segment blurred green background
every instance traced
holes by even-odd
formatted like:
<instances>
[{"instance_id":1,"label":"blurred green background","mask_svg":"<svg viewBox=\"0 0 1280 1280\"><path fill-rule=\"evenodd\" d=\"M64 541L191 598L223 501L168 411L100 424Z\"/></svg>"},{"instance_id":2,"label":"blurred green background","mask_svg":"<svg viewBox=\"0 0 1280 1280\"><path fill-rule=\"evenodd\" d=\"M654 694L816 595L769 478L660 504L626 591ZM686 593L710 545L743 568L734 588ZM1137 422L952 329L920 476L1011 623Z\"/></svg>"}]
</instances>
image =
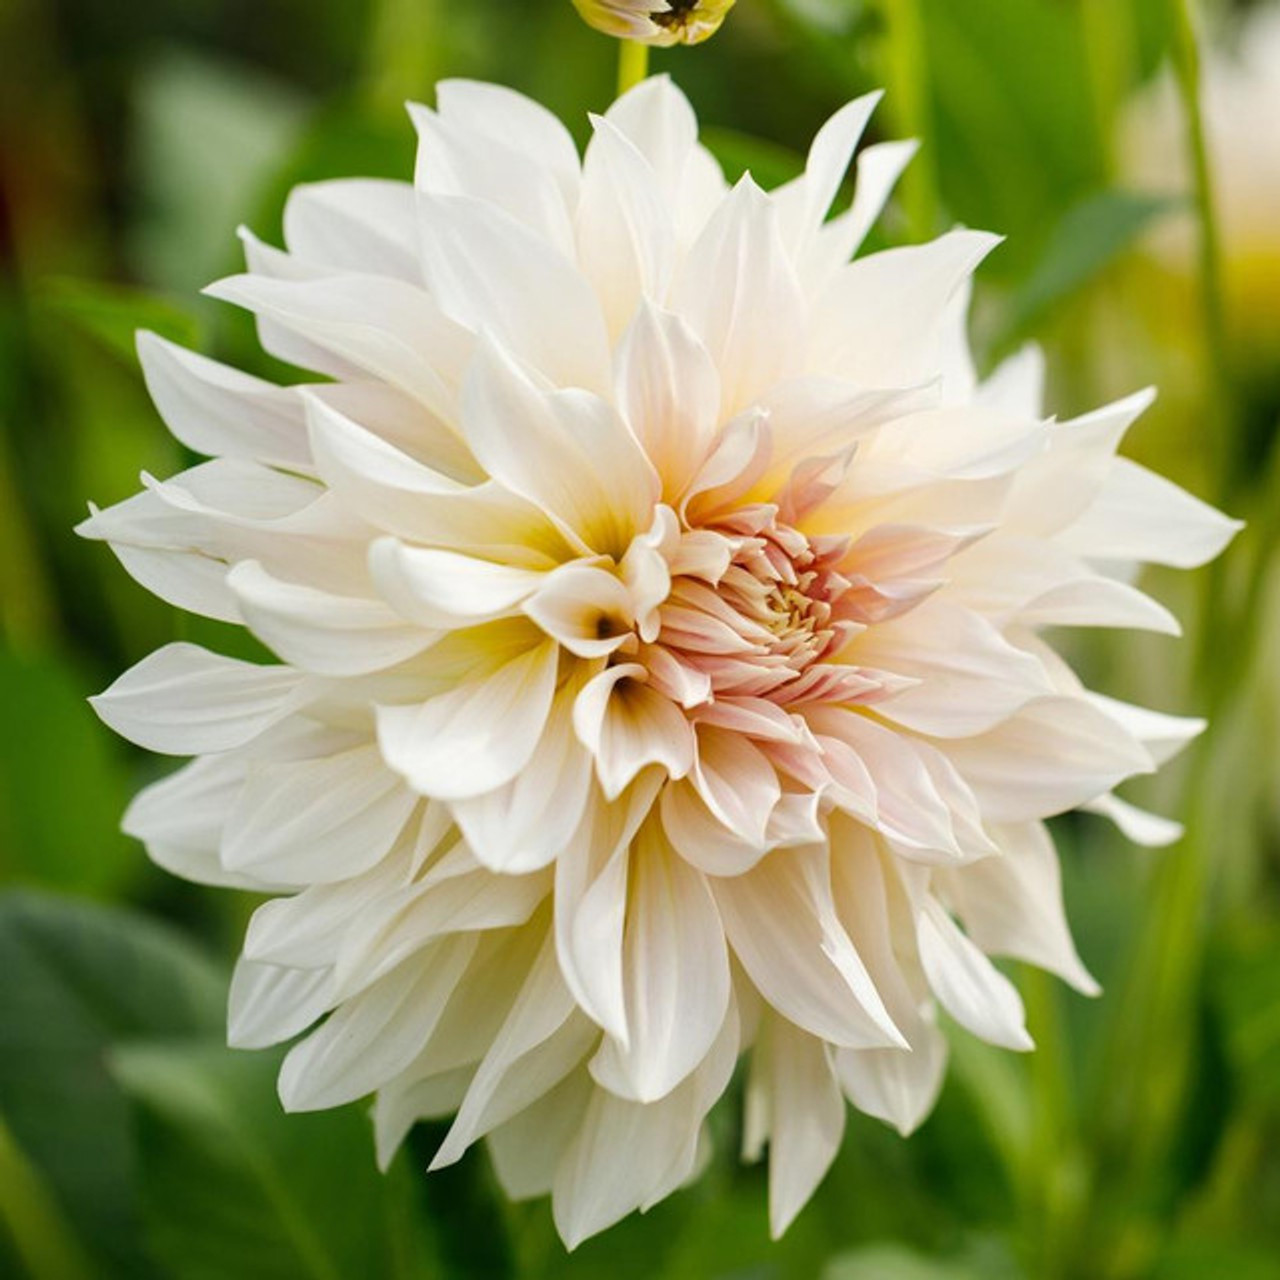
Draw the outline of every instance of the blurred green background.
<instances>
[{"instance_id":1,"label":"blurred green background","mask_svg":"<svg viewBox=\"0 0 1280 1280\"><path fill-rule=\"evenodd\" d=\"M233 652L244 641L216 624L180 619L133 584L103 550L70 534L88 498L105 505L187 462L148 405L132 351L132 330L146 326L249 369L268 370L245 316L196 296L201 284L238 268L237 224L276 238L284 195L296 181L348 175L411 176L414 139L401 105L452 74L502 80L539 97L585 136L587 114L612 98L616 47L580 24L565 0L0 0L0 998L0 1275L77 1278L650 1277L854 1280L1280 1277L1280 677L1280 566L1275 537L1280 488L1280 25L1267 5L1208 4L1201 10L1209 151L1223 243L1206 277L1199 255L1184 111L1167 68L1195 75L1183 0L743 0L711 44L654 57L688 91L731 178L747 166L767 186L794 174L815 127L844 100L882 83L891 90L872 130L922 136L925 145L880 232L881 244L923 237L958 221L1009 236L979 277L974 338L984 367L1031 338L1048 349L1052 405L1063 417L1154 381L1163 396L1132 434L1127 450L1252 524L1216 569L1152 583L1184 621L1188 639L1071 638L1071 657L1107 692L1215 721L1199 747L1135 797L1187 821L1188 838L1168 850L1138 850L1094 818L1059 823L1070 916L1106 996L1089 1003L1038 974L1016 969L1040 1052L1019 1059L956 1035L952 1073L936 1113L910 1142L856 1115L833 1173L781 1244L767 1242L763 1170L738 1166L733 1099L714 1114L718 1152L699 1184L565 1256L544 1203L510 1206L497 1194L482 1152L429 1180L422 1172L441 1130L421 1126L387 1178L375 1172L369 1127L360 1109L285 1119L274 1098L275 1056L222 1049L225 980L253 900L168 879L116 828L129 795L164 768L101 729L83 700L144 654L181 634Z\"/></svg>"}]
</instances>

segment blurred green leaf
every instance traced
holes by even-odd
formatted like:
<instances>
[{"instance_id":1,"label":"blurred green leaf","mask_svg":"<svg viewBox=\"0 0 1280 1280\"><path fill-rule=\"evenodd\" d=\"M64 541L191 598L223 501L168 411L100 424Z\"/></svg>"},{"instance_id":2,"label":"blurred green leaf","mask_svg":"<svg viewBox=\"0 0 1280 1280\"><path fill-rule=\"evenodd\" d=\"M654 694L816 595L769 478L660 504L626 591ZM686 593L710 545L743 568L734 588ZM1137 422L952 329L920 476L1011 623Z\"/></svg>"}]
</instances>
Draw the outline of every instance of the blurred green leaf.
<instances>
[{"instance_id":1,"label":"blurred green leaf","mask_svg":"<svg viewBox=\"0 0 1280 1280\"><path fill-rule=\"evenodd\" d=\"M1014 294L997 348L1005 352L1022 340L1045 313L1084 286L1127 251L1158 217L1181 205L1180 198L1113 190L1095 194L1070 208L1051 233L1040 260L1023 285Z\"/></svg>"},{"instance_id":2,"label":"blurred green leaf","mask_svg":"<svg viewBox=\"0 0 1280 1280\"><path fill-rule=\"evenodd\" d=\"M1280 1280L1280 1260L1274 1249L1221 1237L1202 1237L1177 1240L1166 1249L1153 1273L1153 1280L1208 1280L1211 1276L1232 1280Z\"/></svg>"},{"instance_id":3,"label":"blurred green leaf","mask_svg":"<svg viewBox=\"0 0 1280 1280\"><path fill-rule=\"evenodd\" d=\"M749 171L757 184L767 191L799 175L804 170L804 157L792 150L773 142L729 129L703 126L700 138L720 163L728 180L732 183Z\"/></svg>"},{"instance_id":4,"label":"blurred green leaf","mask_svg":"<svg viewBox=\"0 0 1280 1280\"><path fill-rule=\"evenodd\" d=\"M1015 1280L1023 1273L1003 1246L994 1239L974 1240L961 1254L951 1258L936 1258L899 1245L872 1245L843 1254L833 1259L822 1273L822 1280Z\"/></svg>"},{"instance_id":5,"label":"blurred green leaf","mask_svg":"<svg viewBox=\"0 0 1280 1280\"><path fill-rule=\"evenodd\" d=\"M138 329L148 329L187 347L198 346L202 338L198 318L188 309L174 301L144 290L97 281L59 277L44 281L36 297L37 303L135 368L137 363L135 337Z\"/></svg>"},{"instance_id":6,"label":"blurred green leaf","mask_svg":"<svg viewBox=\"0 0 1280 1280\"><path fill-rule=\"evenodd\" d=\"M166 1274L174 1280L350 1280L426 1276L427 1249L412 1215L413 1177L401 1163L386 1178L376 1170L370 1120L355 1107L293 1117L282 1112L275 1089L280 1053L248 1054L205 1045L138 1045L118 1048L111 1057L112 1073L140 1106L143 1199L148 1239Z\"/></svg>"},{"instance_id":7,"label":"blurred green leaf","mask_svg":"<svg viewBox=\"0 0 1280 1280\"><path fill-rule=\"evenodd\" d=\"M1245 1095L1252 1101L1263 1105L1280 1114L1280 929L1272 922L1242 920L1226 932L1212 968L1216 1004L1223 1026L1228 1057Z\"/></svg>"},{"instance_id":8,"label":"blurred green leaf","mask_svg":"<svg viewBox=\"0 0 1280 1280\"><path fill-rule=\"evenodd\" d=\"M116 748L85 701L86 682L77 672L53 657L25 658L0 648L0 696L10 723L22 730L0 737L0 878L102 896L118 889L143 865L136 846L119 832L119 824L131 787Z\"/></svg>"},{"instance_id":9,"label":"blurred green leaf","mask_svg":"<svg viewBox=\"0 0 1280 1280\"><path fill-rule=\"evenodd\" d=\"M135 1185L135 1154L128 1104L108 1074L105 1058L109 1045L133 1036L221 1034L225 982L215 967L180 936L134 913L28 892L11 892L0 898L0 1114L23 1152L43 1176L67 1219L74 1222L83 1244L107 1274L139 1279L154 1274L141 1245Z\"/></svg>"}]
</instances>

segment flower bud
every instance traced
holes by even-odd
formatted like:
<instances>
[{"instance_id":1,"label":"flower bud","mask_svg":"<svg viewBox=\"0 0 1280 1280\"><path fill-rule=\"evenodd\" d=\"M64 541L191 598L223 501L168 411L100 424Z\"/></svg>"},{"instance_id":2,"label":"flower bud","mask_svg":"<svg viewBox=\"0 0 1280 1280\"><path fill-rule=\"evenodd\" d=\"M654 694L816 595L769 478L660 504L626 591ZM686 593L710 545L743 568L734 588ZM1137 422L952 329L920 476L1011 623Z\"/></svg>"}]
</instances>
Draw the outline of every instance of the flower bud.
<instances>
[{"instance_id":1,"label":"flower bud","mask_svg":"<svg viewBox=\"0 0 1280 1280\"><path fill-rule=\"evenodd\" d=\"M736 0L573 0L578 12L590 25L607 34L652 45L698 44L714 35Z\"/></svg>"}]
</instances>

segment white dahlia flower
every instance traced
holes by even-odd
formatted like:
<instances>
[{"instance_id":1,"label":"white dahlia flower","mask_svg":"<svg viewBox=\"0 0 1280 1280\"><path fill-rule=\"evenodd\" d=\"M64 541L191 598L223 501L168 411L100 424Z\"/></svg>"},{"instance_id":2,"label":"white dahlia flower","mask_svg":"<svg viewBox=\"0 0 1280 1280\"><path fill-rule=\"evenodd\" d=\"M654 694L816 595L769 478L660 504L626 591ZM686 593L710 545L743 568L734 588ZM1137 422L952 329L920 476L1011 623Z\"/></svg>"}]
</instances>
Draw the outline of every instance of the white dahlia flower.
<instances>
[{"instance_id":1,"label":"white dahlia flower","mask_svg":"<svg viewBox=\"0 0 1280 1280\"><path fill-rule=\"evenodd\" d=\"M456 80L440 85L437 109L412 108L421 144L415 182L338 181L297 188L285 208L286 253L244 235L250 269L208 292L255 312L266 350L327 379L280 388L143 333L138 345L151 395L178 440L212 459L88 519L81 532L109 542L133 577L174 606L248 627L281 661L261 666L176 643L143 660L94 702L104 721L144 748L196 759L138 796L124 822L161 866L190 879L275 895L253 915L230 994L231 1043L252 1048L292 1039L279 1089L288 1110L326 1108L374 1094L378 1152L387 1161L416 1118L456 1114L434 1165L449 1165L482 1136L511 1196L549 1194L568 1245L664 1198L698 1169L705 1117L746 1055L746 1156L769 1149L771 1227L781 1233L815 1189L840 1144L846 1101L908 1133L931 1108L946 1062L939 1011L991 1044L1030 1049L1018 992L987 957L1013 955L1095 990L1069 938L1046 818L1081 805L1106 813L1137 838L1167 839L1172 829L1110 794L1178 749L1201 726L1089 692L1041 636L1051 625L1132 626L1176 633L1175 619L1127 581L1134 561L1196 566L1222 549L1234 524L1114 450L1147 394L1061 424L1041 414L1039 358L1027 352L978 385L962 329L967 280L995 238L959 229L930 243L853 258L912 149L891 142L861 152L853 207L826 220L876 96L850 103L818 133L802 177L768 194L747 178L728 188L680 91L657 77L598 117L583 161L559 121L510 89Z\"/></svg>"},{"instance_id":2,"label":"white dahlia flower","mask_svg":"<svg viewBox=\"0 0 1280 1280\"><path fill-rule=\"evenodd\" d=\"M736 0L573 0L575 7L586 22L606 34L651 45L701 44L718 30Z\"/></svg>"}]
</instances>

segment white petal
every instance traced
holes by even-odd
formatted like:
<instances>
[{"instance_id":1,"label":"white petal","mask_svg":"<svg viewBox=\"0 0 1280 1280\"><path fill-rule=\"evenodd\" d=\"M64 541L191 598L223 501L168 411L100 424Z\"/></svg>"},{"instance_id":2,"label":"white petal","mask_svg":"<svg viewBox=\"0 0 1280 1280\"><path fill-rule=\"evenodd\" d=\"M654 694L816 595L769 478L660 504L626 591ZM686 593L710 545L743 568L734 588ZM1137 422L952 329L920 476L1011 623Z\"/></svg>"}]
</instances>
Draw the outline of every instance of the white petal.
<instances>
[{"instance_id":1,"label":"white petal","mask_svg":"<svg viewBox=\"0 0 1280 1280\"><path fill-rule=\"evenodd\" d=\"M318 280L285 281L253 275L230 277L206 288L205 293L263 315L356 366L394 385L446 419L452 418L458 377L471 347L471 336L441 312L435 301L424 291L389 277L345 275Z\"/></svg>"},{"instance_id":2,"label":"white petal","mask_svg":"<svg viewBox=\"0 0 1280 1280\"><path fill-rule=\"evenodd\" d=\"M471 126L458 112L437 113L416 103L407 106L418 134L419 144L414 183L419 192L446 197L469 197L489 207L501 210L555 249L566 255L573 252L573 226L556 174L540 163L536 155L527 155L511 145L511 140Z\"/></svg>"},{"instance_id":3,"label":"white petal","mask_svg":"<svg viewBox=\"0 0 1280 1280\"><path fill-rule=\"evenodd\" d=\"M769 1140L769 1206L771 1238L779 1239L812 1195L830 1167L839 1148L845 1128L845 1105L833 1069L828 1045L774 1016L755 1052L767 1056L767 1065L761 1065L767 1080L770 1119Z\"/></svg>"},{"instance_id":4,"label":"white petal","mask_svg":"<svg viewBox=\"0 0 1280 1280\"><path fill-rule=\"evenodd\" d=\"M572 706L579 684L568 680L555 697L543 736L525 769L503 787L484 795L453 801L451 807L455 820L477 859L496 873L523 874L548 865L564 850L583 816L591 781L591 757L579 744L572 730Z\"/></svg>"},{"instance_id":5,"label":"white petal","mask_svg":"<svg viewBox=\"0 0 1280 1280\"><path fill-rule=\"evenodd\" d=\"M1098 498L1062 536L1062 542L1080 555L1110 560L1137 560L1194 569L1216 557L1243 526L1163 478L1127 459L1116 459Z\"/></svg>"},{"instance_id":6,"label":"white petal","mask_svg":"<svg viewBox=\"0 0 1280 1280\"><path fill-rule=\"evenodd\" d=\"M228 820L221 854L228 869L260 875L265 879L298 884L344 880L367 870L385 857L419 800L383 763L375 745L368 745L314 760L257 764L250 769L246 785Z\"/></svg>"},{"instance_id":7,"label":"white petal","mask_svg":"<svg viewBox=\"0 0 1280 1280\"><path fill-rule=\"evenodd\" d=\"M625 1047L608 1038L590 1064L594 1079L614 1093L643 1103L665 1097L699 1065L710 1049L723 1024L730 997L729 965L723 927L704 875L684 862L664 837L660 826L652 821L641 829L633 850L623 953L623 972L629 1042Z\"/></svg>"},{"instance_id":8,"label":"white petal","mask_svg":"<svg viewBox=\"0 0 1280 1280\"><path fill-rule=\"evenodd\" d=\"M335 1002L331 975L325 970L301 970L257 963L242 958L237 962L231 981L228 1002L228 1042L233 1048L251 1049L264 1048L293 1038L331 1008Z\"/></svg>"},{"instance_id":9,"label":"white petal","mask_svg":"<svg viewBox=\"0 0 1280 1280\"><path fill-rule=\"evenodd\" d=\"M276 386L189 351L148 331L137 333L137 348L148 392L168 427L177 439L196 452L212 456L243 457L311 472L312 466L304 425L301 400L293 389Z\"/></svg>"},{"instance_id":10,"label":"white petal","mask_svg":"<svg viewBox=\"0 0 1280 1280\"><path fill-rule=\"evenodd\" d=\"M995 832L1001 853L941 876L950 900L972 940L987 954L1009 956L1052 971L1085 995L1097 995L1100 989L1079 958L1065 916L1058 859L1049 833L1041 822L1007 826Z\"/></svg>"},{"instance_id":11,"label":"white petal","mask_svg":"<svg viewBox=\"0 0 1280 1280\"><path fill-rule=\"evenodd\" d=\"M506 784L526 765L545 726L555 688L558 647L545 641L486 676L469 681L449 692L432 697L419 706L381 706L377 708L378 739L385 759L418 793L450 800L478 795Z\"/></svg>"},{"instance_id":12,"label":"white petal","mask_svg":"<svg viewBox=\"0 0 1280 1280\"><path fill-rule=\"evenodd\" d=\"M909 387L938 376L942 368L942 327L947 303L999 239L986 233L958 229L927 244L890 249L854 261L831 278L811 317L811 367L816 371L829 371L867 386Z\"/></svg>"},{"instance_id":13,"label":"white petal","mask_svg":"<svg viewBox=\"0 0 1280 1280\"><path fill-rule=\"evenodd\" d=\"M553 113L534 100L503 85L462 79L447 79L435 85L439 113L447 119L459 119L475 130L489 137L503 140L537 161L539 165L554 175L561 188L566 205L571 209L576 205L579 170L577 149L570 133Z\"/></svg>"},{"instance_id":14,"label":"white petal","mask_svg":"<svg viewBox=\"0 0 1280 1280\"><path fill-rule=\"evenodd\" d=\"M697 736L697 753L689 779L708 809L732 832L746 843L763 845L769 819L781 795L781 786L775 769L766 754L738 731L700 725Z\"/></svg>"},{"instance_id":15,"label":"white petal","mask_svg":"<svg viewBox=\"0 0 1280 1280\"><path fill-rule=\"evenodd\" d=\"M631 637L634 614L631 592L619 577L603 568L579 562L563 565L547 575L538 588L524 603L523 611L547 633L572 653L583 658L599 658L615 651Z\"/></svg>"},{"instance_id":16,"label":"white petal","mask_svg":"<svg viewBox=\"0 0 1280 1280\"><path fill-rule=\"evenodd\" d=\"M1084 810L1108 818L1129 839L1138 844L1150 847L1165 847L1174 843L1182 837L1184 830L1182 824L1159 815L1151 813L1126 802L1112 794L1107 794L1082 806Z\"/></svg>"},{"instance_id":17,"label":"white petal","mask_svg":"<svg viewBox=\"0 0 1280 1280\"><path fill-rule=\"evenodd\" d=\"M676 236L669 207L664 202L657 178L649 162L615 126L602 117L592 116L594 134L585 156L581 196L577 214L579 262L601 301L611 335L616 335L625 328L643 299L661 301L665 299L675 264Z\"/></svg>"},{"instance_id":18,"label":"white petal","mask_svg":"<svg viewBox=\"0 0 1280 1280\"><path fill-rule=\"evenodd\" d=\"M669 501L677 500L698 470L710 448L720 419L719 373L704 345L685 321L671 312L659 310L646 302L639 307L617 350L617 400L622 412L661 477L664 497Z\"/></svg>"},{"instance_id":19,"label":"white petal","mask_svg":"<svg viewBox=\"0 0 1280 1280\"><path fill-rule=\"evenodd\" d=\"M1148 751L1115 720L1079 699L1051 698L1030 704L994 730L976 737L948 742L948 755L978 796L984 815L993 822L1015 822L1046 818L1098 798L1127 777L1152 771L1154 764Z\"/></svg>"},{"instance_id":20,"label":"white petal","mask_svg":"<svg viewBox=\"0 0 1280 1280\"><path fill-rule=\"evenodd\" d=\"M166 754L191 755L225 751L245 744L290 713L298 705L304 688L302 675L286 667L257 665L223 657L193 645L175 642L146 657L90 701L100 718L118 733L145 748Z\"/></svg>"},{"instance_id":21,"label":"white petal","mask_svg":"<svg viewBox=\"0 0 1280 1280\"><path fill-rule=\"evenodd\" d=\"M361 1098L392 1077L414 1057L432 1033L457 982L475 950L476 937L465 935L443 940L436 947L405 964L356 997L345 1000L317 1031L290 1050L282 1065L278 1085L281 1104L290 1112L322 1110Z\"/></svg>"},{"instance_id":22,"label":"white petal","mask_svg":"<svg viewBox=\"0 0 1280 1280\"><path fill-rule=\"evenodd\" d=\"M840 1045L863 1048L904 1044L850 939L837 918L832 900L827 853L823 847L775 852L745 875L711 881L730 944L757 989L781 1014L816 1036Z\"/></svg>"},{"instance_id":23,"label":"white petal","mask_svg":"<svg viewBox=\"0 0 1280 1280\"><path fill-rule=\"evenodd\" d=\"M370 570L378 590L401 618L410 618L420 626L450 630L516 615L522 602L544 581L543 573L440 549L413 547L389 537L376 541L370 549Z\"/></svg>"},{"instance_id":24,"label":"white petal","mask_svg":"<svg viewBox=\"0 0 1280 1280\"><path fill-rule=\"evenodd\" d=\"M588 682L579 695L573 711L574 728L580 741L594 757L597 775L607 799L615 800L639 773L649 765L660 765L670 777L679 778L688 773L694 762L694 734L682 710L647 685L644 667L626 662L607 669Z\"/></svg>"},{"instance_id":25,"label":"white petal","mask_svg":"<svg viewBox=\"0 0 1280 1280\"><path fill-rule=\"evenodd\" d=\"M910 1051L838 1049L835 1054L836 1067L844 1093L858 1109L893 1126L904 1137L912 1133L932 1110L942 1086L948 1055L947 1039L932 1023L922 1021L913 1034Z\"/></svg>"},{"instance_id":26,"label":"white petal","mask_svg":"<svg viewBox=\"0 0 1280 1280\"><path fill-rule=\"evenodd\" d=\"M234 592L247 626L277 654L290 664L319 675L344 676L359 675L393 666L422 652L436 639L436 634L409 623L379 600L340 596L273 576L255 561L242 561L227 574L227 584Z\"/></svg>"},{"instance_id":27,"label":"white petal","mask_svg":"<svg viewBox=\"0 0 1280 1280\"><path fill-rule=\"evenodd\" d=\"M421 278L417 255L414 191L409 183L379 179L345 179L301 184L291 190L284 206L283 225L285 240L291 253L312 263L340 271L381 274L420 284Z\"/></svg>"},{"instance_id":28,"label":"white petal","mask_svg":"<svg viewBox=\"0 0 1280 1280\"><path fill-rule=\"evenodd\" d=\"M476 456L495 480L542 508L585 549L621 558L633 538L650 527L659 490L657 478L634 437L608 402L581 390L547 391L540 389L499 348L484 340L469 373L463 395L463 428Z\"/></svg>"},{"instance_id":29,"label":"white petal","mask_svg":"<svg viewBox=\"0 0 1280 1280\"><path fill-rule=\"evenodd\" d=\"M917 941L921 962L931 987L941 1003L956 1021L979 1038L1008 1049L1025 1051L1035 1047L1026 1030L1022 1002L1015 988L991 963L978 947L964 935L935 898L928 897L917 919Z\"/></svg>"},{"instance_id":30,"label":"white petal","mask_svg":"<svg viewBox=\"0 0 1280 1280\"><path fill-rule=\"evenodd\" d=\"M628 889L629 850L632 839L653 804L661 779L656 769L638 781L629 794L612 803L593 793L576 833L555 864L555 924L559 962L563 976L584 1012L613 1036L626 1044L628 1037L622 967L622 956Z\"/></svg>"},{"instance_id":31,"label":"white petal","mask_svg":"<svg viewBox=\"0 0 1280 1280\"><path fill-rule=\"evenodd\" d=\"M553 1214L560 1235L569 1249L636 1209L643 1209L676 1188L691 1172L697 1158L702 1119L729 1082L738 1050L738 1023L732 1007L713 1051L683 1084L658 1102L646 1104L623 1100L599 1088L593 1091L580 1127L556 1168L553 1192Z\"/></svg>"},{"instance_id":32,"label":"white petal","mask_svg":"<svg viewBox=\"0 0 1280 1280\"><path fill-rule=\"evenodd\" d=\"M578 387L606 394L610 364L608 333L597 297L573 261L498 208L474 199L420 194L419 205L424 273L433 296L448 315L474 332L488 331L519 359L538 369L558 387Z\"/></svg>"},{"instance_id":33,"label":"white petal","mask_svg":"<svg viewBox=\"0 0 1280 1280\"><path fill-rule=\"evenodd\" d=\"M672 309L684 317L701 339L720 370L724 413L737 413L785 374L794 372L807 325L798 282L777 228L776 212L763 192L747 176L733 189L692 248L672 290Z\"/></svg>"}]
</instances>

